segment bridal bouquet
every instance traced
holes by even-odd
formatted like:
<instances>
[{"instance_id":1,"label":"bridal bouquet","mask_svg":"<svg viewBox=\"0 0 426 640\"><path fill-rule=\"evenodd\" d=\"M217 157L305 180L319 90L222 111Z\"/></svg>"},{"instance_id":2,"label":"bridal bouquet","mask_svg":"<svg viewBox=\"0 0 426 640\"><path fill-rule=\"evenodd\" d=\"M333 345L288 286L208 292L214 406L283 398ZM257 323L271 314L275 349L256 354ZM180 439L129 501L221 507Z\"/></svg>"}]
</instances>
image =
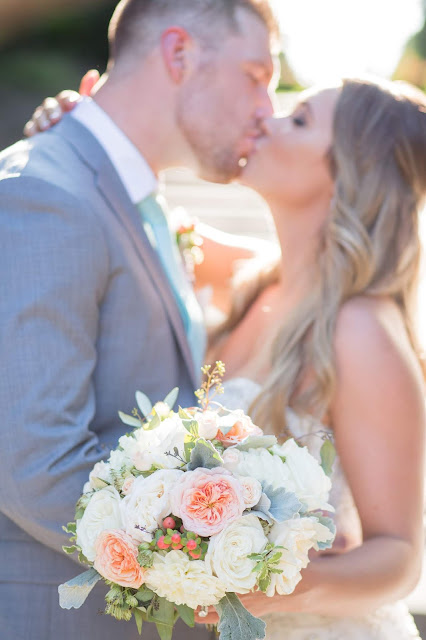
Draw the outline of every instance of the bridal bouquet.
<instances>
[{"instance_id":1,"label":"bridal bouquet","mask_svg":"<svg viewBox=\"0 0 426 640\"><path fill-rule=\"evenodd\" d=\"M80 607L98 580L103 579L109 588L106 598L106 612L118 619L129 620L134 617L140 633L144 620L154 622L162 640L171 640L174 622L180 617L190 626L194 626L194 610L201 607L201 616L213 604L220 617L218 628L221 640L253 640L265 637L265 623L248 613L236 595L261 590L267 595L290 594L301 579L301 570L308 565L308 550L330 548L335 534L333 522L323 514L334 509L327 503L331 481L322 467L329 471L333 447L328 439L322 447L322 465L292 439L279 446L274 436L265 435L242 410L230 410L211 399L222 390L223 363L217 362L214 367L204 366L205 381L196 394L201 407L173 409L179 390L174 390L161 402L153 405L141 391L136 394L137 407L131 416L119 412L121 420L134 429L122 437L106 462L96 463L76 507L75 522L69 523L65 529L71 536L72 546L63 548L68 553L79 552L81 561L92 568L58 588L62 608Z\"/></svg>"}]
</instances>

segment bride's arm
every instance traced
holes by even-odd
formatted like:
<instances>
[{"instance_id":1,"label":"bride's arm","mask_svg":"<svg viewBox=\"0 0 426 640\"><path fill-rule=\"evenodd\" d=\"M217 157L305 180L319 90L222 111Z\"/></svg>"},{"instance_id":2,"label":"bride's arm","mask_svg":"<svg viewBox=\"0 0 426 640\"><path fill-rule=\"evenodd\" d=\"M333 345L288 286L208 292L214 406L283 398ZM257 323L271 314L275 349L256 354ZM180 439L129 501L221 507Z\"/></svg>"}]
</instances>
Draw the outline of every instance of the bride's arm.
<instances>
[{"instance_id":1,"label":"bride's arm","mask_svg":"<svg viewBox=\"0 0 426 640\"><path fill-rule=\"evenodd\" d=\"M398 313L391 304L362 299L349 302L340 314L337 325L335 345L338 383L331 411L337 449L360 516L364 542L358 547L345 553L315 558L302 573L303 578L292 595L269 598L259 593L242 596L243 603L257 616L273 611L296 611L341 616L366 614L380 606L406 596L414 587L419 578L423 546L423 481L425 414L422 378Z\"/></svg>"}]
</instances>

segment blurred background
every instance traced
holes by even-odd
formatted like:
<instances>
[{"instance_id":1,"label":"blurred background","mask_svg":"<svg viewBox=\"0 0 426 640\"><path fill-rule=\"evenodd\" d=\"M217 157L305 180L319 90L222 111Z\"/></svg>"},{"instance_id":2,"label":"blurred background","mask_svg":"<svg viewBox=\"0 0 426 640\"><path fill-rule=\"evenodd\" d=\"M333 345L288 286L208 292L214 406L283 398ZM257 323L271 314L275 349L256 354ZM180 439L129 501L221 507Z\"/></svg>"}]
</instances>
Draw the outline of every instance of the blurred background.
<instances>
[{"instance_id":1,"label":"blurred background","mask_svg":"<svg viewBox=\"0 0 426 640\"><path fill-rule=\"evenodd\" d=\"M371 73L390 78L408 80L426 91L426 0L282 0L271 0L280 22L282 31L281 77L277 95L278 106L284 110L291 105L300 90L313 84L326 83L339 77ZM47 96L54 95L64 88L77 89L81 75L92 67L104 72L107 56L107 26L117 0L0 0L0 149L21 138L23 127L35 108ZM247 234L276 241L269 214L262 200L251 192L237 185L223 186L204 183L185 170L166 171L164 179L166 197L172 207L183 206L189 214L228 232ZM409 602L422 635L426 640L426 571L425 576ZM419 321L423 343L426 348L426 271L420 290ZM421 220L423 238L426 244L426 223L424 214Z\"/></svg>"}]
</instances>

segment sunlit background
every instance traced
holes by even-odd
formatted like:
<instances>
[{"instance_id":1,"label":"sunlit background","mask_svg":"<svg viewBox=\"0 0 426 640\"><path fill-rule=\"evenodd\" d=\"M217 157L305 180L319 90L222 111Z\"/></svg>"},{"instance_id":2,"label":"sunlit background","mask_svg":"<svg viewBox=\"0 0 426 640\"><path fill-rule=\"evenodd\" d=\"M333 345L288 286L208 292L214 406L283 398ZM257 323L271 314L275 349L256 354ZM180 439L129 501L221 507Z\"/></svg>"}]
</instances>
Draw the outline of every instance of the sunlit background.
<instances>
[{"instance_id":1,"label":"sunlit background","mask_svg":"<svg viewBox=\"0 0 426 640\"><path fill-rule=\"evenodd\" d=\"M290 66L301 84L309 85L325 82L331 77L366 73L372 73L390 77L394 74L409 38L421 28L424 20L422 0L273 0L274 8L280 22L284 38L283 46Z\"/></svg>"}]
</instances>

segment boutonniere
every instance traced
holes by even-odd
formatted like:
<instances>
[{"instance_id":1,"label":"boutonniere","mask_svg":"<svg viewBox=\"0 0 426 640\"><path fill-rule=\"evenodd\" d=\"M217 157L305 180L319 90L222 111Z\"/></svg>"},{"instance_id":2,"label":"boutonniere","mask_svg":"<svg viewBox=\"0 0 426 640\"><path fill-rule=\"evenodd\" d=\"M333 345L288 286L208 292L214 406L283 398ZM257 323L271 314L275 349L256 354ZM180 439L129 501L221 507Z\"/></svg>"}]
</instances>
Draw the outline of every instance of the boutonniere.
<instances>
[{"instance_id":1,"label":"boutonniere","mask_svg":"<svg viewBox=\"0 0 426 640\"><path fill-rule=\"evenodd\" d=\"M202 248L203 244L203 239L197 231L197 221L192 219L192 220L184 222L178 225L175 232L177 244L183 259L186 270L191 279L193 278L195 266L200 264L203 262L204 256Z\"/></svg>"}]
</instances>

